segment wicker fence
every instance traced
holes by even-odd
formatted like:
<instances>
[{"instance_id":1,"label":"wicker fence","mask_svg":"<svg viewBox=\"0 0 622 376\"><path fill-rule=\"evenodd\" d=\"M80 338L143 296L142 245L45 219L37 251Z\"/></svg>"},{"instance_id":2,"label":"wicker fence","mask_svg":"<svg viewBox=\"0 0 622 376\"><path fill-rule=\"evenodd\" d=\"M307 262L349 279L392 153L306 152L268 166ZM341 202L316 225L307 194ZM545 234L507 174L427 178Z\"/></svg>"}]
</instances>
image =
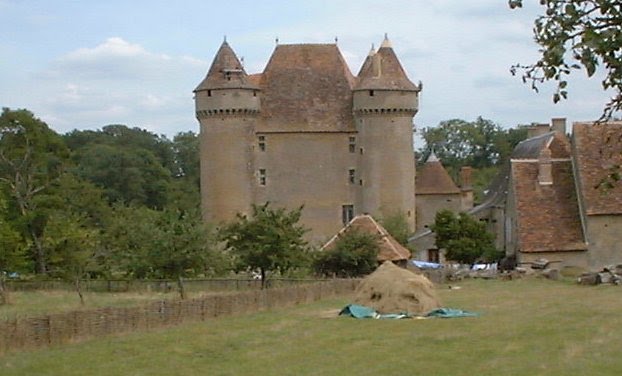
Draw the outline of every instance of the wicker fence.
<instances>
[{"instance_id":1,"label":"wicker fence","mask_svg":"<svg viewBox=\"0 0 622 376\"><path fill-rule=\"evenodd\" d=\"M121 308L112 307L93 310L75 311L28 318L19 318L0 322L0 354L25 349L29 349L78 341L95 337L164 327L187 322L206 320L215 317L248 313L311 302L331 297L342 296L352 293L358 284L359 280L331 280L331 281L303 284L296 286L268 289L214 294L194 299L160 301L140 306Z\"/></svg>"},{"instance_id":2,"label":"wicker fence","mask_svg":"<svg viewBox=\"0 0 622 376\"><path fill-rule=\"evenodd\" d=\"M147 280L133 279L109 279L105 280L89 279L81 281L82 291L99 292L166 292L177 289L177 281L168 279L151 279ZM227 278L211 278L207 279L184 279L185 290L190 292L197 291L204 292L257 290L261 289L261 280L255 279ZM73 283L61 280L8 280L7 285L11 291L54 290L61 290L72 291L74 287ZM324 281L317 279L272 278L267 281L270 288L285 287L313 282Z\"/></svg>"}]
</instances>

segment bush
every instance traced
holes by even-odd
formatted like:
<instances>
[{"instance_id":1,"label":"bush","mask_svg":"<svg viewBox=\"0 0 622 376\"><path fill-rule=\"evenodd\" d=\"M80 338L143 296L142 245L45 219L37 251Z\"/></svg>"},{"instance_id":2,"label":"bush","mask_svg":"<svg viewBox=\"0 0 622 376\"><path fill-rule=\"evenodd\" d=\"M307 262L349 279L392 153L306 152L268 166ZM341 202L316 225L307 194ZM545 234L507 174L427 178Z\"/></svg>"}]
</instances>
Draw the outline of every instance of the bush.
<instances>
[{"instance_id":1,"label":"bush","mask_svg":"<svg viewBox=\"0 0 622 376\"><path fill-rule=\"evenodd\" d=\"M379 237L375 235L362 233L355 230L344 232L337 240L334 247L330 249L322 251L317 254L313 262L313 268L317 274L327 276L332 276L344 278L366 275L375 270L377 266L377 258L379 250Z\"/></svg>"}]
</instances>

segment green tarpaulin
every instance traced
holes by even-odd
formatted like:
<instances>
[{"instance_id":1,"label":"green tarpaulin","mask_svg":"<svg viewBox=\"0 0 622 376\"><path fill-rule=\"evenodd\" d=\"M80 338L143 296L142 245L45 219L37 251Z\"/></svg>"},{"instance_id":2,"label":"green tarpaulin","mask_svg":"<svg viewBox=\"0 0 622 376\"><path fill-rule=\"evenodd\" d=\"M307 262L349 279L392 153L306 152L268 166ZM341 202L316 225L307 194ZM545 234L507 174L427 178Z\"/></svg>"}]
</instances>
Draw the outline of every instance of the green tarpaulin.
<instances>
[{"instance_id":1,"label":"green tarpaulin","mask_svg":"<svg viewBox=\"0 0 622 376\"><path fill-rule=\"evenodd\" d=\"M396 319L409 318L414 316L405 313L385 314L380 314L373 309L362 305L350 304L342 309L339 314L341 316L347 316L361 319L362 318L387 319ZM460 317L475 317L480 316L476 313L458 309L446 308L440 308L429 312L422 316L427 317L453 318Z\"/></svg>"}]
</instances>

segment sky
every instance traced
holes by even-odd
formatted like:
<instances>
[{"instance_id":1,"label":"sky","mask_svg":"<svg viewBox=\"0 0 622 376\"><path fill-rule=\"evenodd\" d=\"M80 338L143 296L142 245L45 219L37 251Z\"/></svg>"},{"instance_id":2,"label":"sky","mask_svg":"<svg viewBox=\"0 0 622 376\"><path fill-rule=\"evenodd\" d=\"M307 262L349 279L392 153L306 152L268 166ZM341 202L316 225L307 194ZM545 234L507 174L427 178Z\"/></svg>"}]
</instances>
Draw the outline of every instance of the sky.
<instances>
[{"instance_id":1,"label":"sky","mask_svg":"<svg viewBox=\"0 0 622 376\"><path fill-rule=\"evenodd\" d=\"M414 120L416 128L437 126L441 121L457 118L471 120L481 116L507 128L534 122L549 122L552 117L566 117L568 122L598 119L609 96L602 89L599 77L588 79L584 72L576 71L569 83L569 100L556 104L552 102L553 85L546 85L537 94L510 73L511 64L535 62L538 56L538 47L533 40L532 28L534 19L543 9L538 0L525 0L523 9L510 11L506 0L421 0L387 1L252 0L104 1L0 0L0 107L27 108L60 134L78 129L98 129L109 124L124 124L172 137L179 132L198 131L198 123L194 116L193 90L204 77L224 37L244 63L248 74L262 72L278 39L279 43L334 43L335 39L353 74L357 74L372 44L379 46L386 32L411 81L423 83L419 111Z\"/></svg>"}]
</instances>

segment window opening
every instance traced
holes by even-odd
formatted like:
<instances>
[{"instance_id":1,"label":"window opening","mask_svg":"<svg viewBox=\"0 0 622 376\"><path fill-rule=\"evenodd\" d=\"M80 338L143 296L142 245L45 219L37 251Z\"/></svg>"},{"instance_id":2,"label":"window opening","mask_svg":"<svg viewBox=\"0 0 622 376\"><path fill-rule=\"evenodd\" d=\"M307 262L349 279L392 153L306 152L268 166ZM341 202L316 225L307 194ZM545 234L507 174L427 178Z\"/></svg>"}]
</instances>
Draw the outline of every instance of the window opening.
<instances>
[{"instance_id":1,"label":"window opening","mask_svg":"<svg viewBox=\"0 0 622 376\"><path fill-rule=\"evenodd\" d=\"M355 182L355 169L349 169L348 174L349 182L350 184L354 184Z\"/></svg>"},{"instance_id":2,"label":"window opening","mask_svg":"<svg viewBox=\"0 0 622 376\"><path fill-rule=\"evenodd\" d=\"M347 225L354 217L354 205L349 204L347 205L342 205L342 221L343 225Z\"/></svg>"},{"instance_id":3,"label":"window opening","mask_svg":"<svg viewBox=\"0 0 622 376\"><path fill-rule=\"evenodd\" d=\"M259 169L259 183L261 186L265 186L266 184L267 179L266 176L266 169Z\"/></svg>"},{"instance_id":4,"label":"window opening","mask_svg":"<svg viewBox=\"0 0 622 376\"><path fill-rule=\"evenodd\" d=\"M356 147L356 137L349 137L349 152L351 153L355 153Z\"/></svg>"}]
</instances>

